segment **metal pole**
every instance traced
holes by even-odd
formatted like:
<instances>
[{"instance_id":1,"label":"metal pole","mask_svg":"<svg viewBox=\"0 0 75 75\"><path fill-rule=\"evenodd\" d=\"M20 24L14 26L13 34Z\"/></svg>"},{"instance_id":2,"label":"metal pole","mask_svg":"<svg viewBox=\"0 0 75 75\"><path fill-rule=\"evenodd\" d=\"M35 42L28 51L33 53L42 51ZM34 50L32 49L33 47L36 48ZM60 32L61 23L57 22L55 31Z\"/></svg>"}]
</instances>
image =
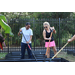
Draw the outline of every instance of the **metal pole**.
<instances>
[{"instance_id":1,"label":"metal pole","mask_svg":"<svg viewBox=\"0 0 75 75\"><path fill-rule=\"evenodd\" d=\"M75 50L75 41L74 41L74 50ZM75 32L75 25L74 25L74 32ZM73 19L74 20L74 19ZM75 21L74 22L75 22ZM75 23L74 23L75 24Z\"/></svg>"},{"instance_id":2,"label":"metal pole","mask_svg":"<svg viewBox=\"0 0 75 75\"><path fill-rule=\"evenodd\" d=\"M59 19L59 51L60 49L60 17Z\"/></svg>"},{"instance_id":3,"label":"metal pole","mask_svg":"<svg viewBox=\"0 0 75 75\"><path fill-rule=\"evenodd\" d=\"M34 23L35 25L34 21L34 17L33 19L33 32L34 44L34 52L35 50L35 28Z\"/></svg>"}]
</instances>

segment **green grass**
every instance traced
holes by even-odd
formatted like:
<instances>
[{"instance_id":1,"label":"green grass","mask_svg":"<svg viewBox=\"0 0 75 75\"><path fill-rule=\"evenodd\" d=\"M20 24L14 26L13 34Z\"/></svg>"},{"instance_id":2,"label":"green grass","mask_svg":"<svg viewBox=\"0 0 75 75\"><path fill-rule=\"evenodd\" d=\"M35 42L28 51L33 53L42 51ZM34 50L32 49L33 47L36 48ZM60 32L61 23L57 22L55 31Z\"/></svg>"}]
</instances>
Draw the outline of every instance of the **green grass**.
<instances>
[{"instance_id":1,"label":"green grass","mask_svg":"<svg viewBox=\"0 0 75 75\"><path fill-rule=\"evenodd\" d=\"M0 53L0 60L3 59L5 59L5 56L8 54L6 53Z\"/></svg>"},{"instance_id":2,"label":"green grass","mask_svg":"<svg viewBox=\"0 0 75 75\"><path fill-rule=\"evenodd\" d=\"M72 55L74 54L67 54L67 52L60 52L57 56L57 58L60 58L58 57L63 58L71 62L75 62L75 56Z\"/></svg>"}]
</instances>

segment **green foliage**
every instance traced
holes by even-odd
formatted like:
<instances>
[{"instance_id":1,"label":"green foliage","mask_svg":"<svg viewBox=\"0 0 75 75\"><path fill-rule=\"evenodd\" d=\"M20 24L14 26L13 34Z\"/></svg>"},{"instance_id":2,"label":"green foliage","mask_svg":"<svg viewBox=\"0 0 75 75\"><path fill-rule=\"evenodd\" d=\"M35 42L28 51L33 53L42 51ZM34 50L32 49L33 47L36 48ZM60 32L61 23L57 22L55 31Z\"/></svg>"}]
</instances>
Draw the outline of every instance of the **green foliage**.
<instances>
[{"instance_id":1,"label":"green foliage","mask_svg":"<svg viewBox=\"0 0 75 75\"><path fill-rule=\"evenodd\" d=\"M0 15L0 21L1 19L4 20L6 23L7 21L7 20L5 16L1 14Z\"/></svg>"},{"instance_id":2,"label":"green foliage","mask_svg":"<svg viewBox=\"0 0 75 75\"><path fill-rule=\"evenodd\" d=\"M35 43L35 46L40 46L40 40L38 38Z\"/></svg>"},{"instance_id":3,"label":"green foliage","mask_svg":"<svg viewBox=\"0 0 75 75\"><path fill-rule=\"evenodd\" d=\"M41 18L39 19L43 18L47 19L45 18L49 19L54 18L58 19L59 17L62 18L73 18L71 17L75 18L75 13L73 12L0 12L0 14L4 14L2 15L7 16L5 17L9 19L14 18L22 18L20 19L29 18Z\"/></svg>"},{"instance_id":4,"label":"green foliage","mask_svg":"<svg viewBox=\"0 0 75 75\"><path fill-rule=\"evenodd\" d=\"M25 26L26 22L30 22L31 24L31 28L33 31L34 36L33 34L32 44L32 48L34 46L34 42L35 42L35 46L42 46L42 43L45 43L42 41L44 41L42 33L43 31L43 22L47 21L49 22L51 27L54 26L56 30L57 33L55 34L53 34L56 44L56 46L59 46L59 30L60 32L60 44L61 46L65 44L63 43L66 43L69 37L70 39L73 34L74 36L75 31L75 27L74 23L75 25L75 20L71 18L75 17L75 13L69 12L1 12L1 14L5 15L8 20L8 26L9 24L11 28L14 35L14 37L8 39L10 40L9 42L10 46L20 46L21 40L21 36L17 37L19 36L17 35L20 28ZM5 39L6 43L7 44L8 44L7 37L4 33L3 29L2 32L2 33L6 40ZM59 18L58 20L59 16L61 20L60 21L60 31L59 28ZM73 44L75 44L74 41ZM69 19L70 18L72 19Z\"/></svg>"},{"instance_id":5,"label":"green foliage","mask_svg":"<svg viewBox=\"0 0 75 75\"><path fill-rule=\"evenodd\" d=\"M30 17L41 18L39 19L43 18L48 19L54 18L58 19L59 18L69 18L71 13L73 12L35 12L31 15L30 16Z\"/></svg>"}]
</instances>

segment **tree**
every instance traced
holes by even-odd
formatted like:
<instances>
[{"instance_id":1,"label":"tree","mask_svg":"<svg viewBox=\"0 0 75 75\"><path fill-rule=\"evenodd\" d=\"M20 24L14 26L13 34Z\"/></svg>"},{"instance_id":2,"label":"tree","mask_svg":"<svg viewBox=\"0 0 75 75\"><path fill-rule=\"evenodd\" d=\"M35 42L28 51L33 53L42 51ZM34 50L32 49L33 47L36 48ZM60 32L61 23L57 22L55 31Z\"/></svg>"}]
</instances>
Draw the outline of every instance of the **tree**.
<instances>
[{"instance_id":1,"label":"tree","mask_svg":"<svg viewBox=\"0 0 75 75\"><path fill-rule=\"evenodd\" d=\"M5 15L7 19L18 18L27 18L28 17L28 13L26 12L0 12L0 14L4 15L4 17Z\"/></svg>"},{"instance_id":2,"label":"tree","mask_svg":"<svg viewBox=\"0 0 75 75\"><path fill-rule=\"evenodd\" d=\"M61 18L69 18L71 13L73 12L53 12L52 14L52 18L58 18L56 19Z\"/></svg>"},{"instance_id":3,"label":"tree","mask_svg":"<svg viewBox=\"0 0 75 75\"><path fill-rule=\"evenodd\" d=\"M59 18L69 18L71 13L73 12L36 12L32 13L31 11L32 15L30 15L30 17L41 18L45 18L49 19L54 18L58 19Z\"/></svg>"},{"instance_id":4,"label":"tree","mask_svg":"<svg viewBox=\"0 0 75 75\"><path fill-rule=\"evenodd\" d=\"M9 19L14 18L41 18L39 19L44 18L46 19L47 17L47 19L56 18L56 19L61 18L69 18L73 16L74 18L75 13L71 12L0 12L0 14L5 15L3 16L7 16L5 17Z\"/></svg>"}]
</instances>

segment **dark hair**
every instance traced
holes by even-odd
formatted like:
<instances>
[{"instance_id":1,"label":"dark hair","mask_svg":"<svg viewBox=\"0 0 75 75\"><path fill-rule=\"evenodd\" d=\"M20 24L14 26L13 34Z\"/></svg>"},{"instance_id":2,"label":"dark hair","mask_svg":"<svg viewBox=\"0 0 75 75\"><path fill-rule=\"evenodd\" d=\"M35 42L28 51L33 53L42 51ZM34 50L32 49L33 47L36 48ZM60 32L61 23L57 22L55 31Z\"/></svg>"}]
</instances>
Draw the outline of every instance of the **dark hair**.
<instances>
[{"instance_id":1,"label":"dark hair","mask_svg":"<svg viewBox=\"0 0 75 75\"><path fill-rule=\"evenodd\" d=\"M26 26L31 24L29 23L31 22L28 22L27 21Z\"/></svg>"}]
</instances>

